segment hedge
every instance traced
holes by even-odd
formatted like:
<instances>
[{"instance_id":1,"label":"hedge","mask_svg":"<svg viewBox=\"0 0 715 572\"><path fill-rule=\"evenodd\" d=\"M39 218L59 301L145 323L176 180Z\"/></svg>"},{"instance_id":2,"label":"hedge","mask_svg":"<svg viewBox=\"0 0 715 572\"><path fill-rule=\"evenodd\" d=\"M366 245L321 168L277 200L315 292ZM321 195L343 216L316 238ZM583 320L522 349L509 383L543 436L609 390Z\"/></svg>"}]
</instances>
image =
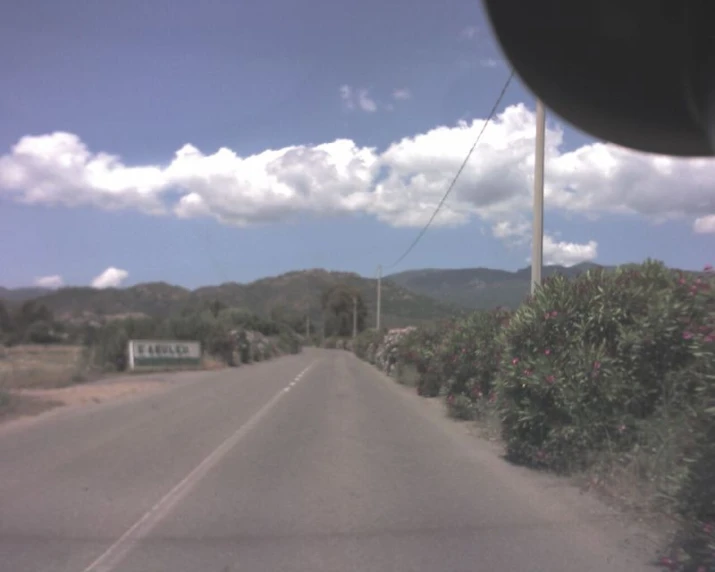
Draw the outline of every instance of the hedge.
<instances>
[{"instance_id":1,"label":"hedge","mask_svg":"<svg viewBox=\"0 0 715 572\"><path fill-rule=\"evenodd\" d=\"M661 459L641 478L659 483L659 503L678 512L684 525L661 561L672 570L700 572L715 569L715 430L715 278L710 267L701 273L679 273L651 260L612 271L594 270L571 280L559 275L547 281L513 313L503 309L477 313L427 328L364 333L355 342L355 352L401 382L405 371L414 372L410 382L425 397L443 396L453 417L473 420L490 407L499 417L508 456L516 462L564 473L587 470L599 459L627 462L652 449L655 457L668 447L667 463Z\"/></svg>"}]
</instances>

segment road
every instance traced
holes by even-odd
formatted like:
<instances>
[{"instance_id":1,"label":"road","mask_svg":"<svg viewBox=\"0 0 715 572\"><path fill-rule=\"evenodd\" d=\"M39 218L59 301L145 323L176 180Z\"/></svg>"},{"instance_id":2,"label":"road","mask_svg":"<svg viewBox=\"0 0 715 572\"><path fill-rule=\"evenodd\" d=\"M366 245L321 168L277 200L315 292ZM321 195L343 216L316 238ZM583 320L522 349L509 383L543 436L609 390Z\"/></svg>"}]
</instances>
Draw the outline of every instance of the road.
<instances>
[{"instance_id":1,"label":"road","mask_svg":"<svg viewBox=\"0 0 715 572\"><path fill-rule=\"evenodd\" d=\"M179 572L492 571L567 572L651 570L641 553L624 545L626 538L612 512L581 501L547 480L510 465L458 424L444 418L434 405L415 396L345 351L309 349L299 355L234 370L181 374L168 390L84 408L64 408L24 426L0 429L0 570L10 572Z\"/></svg>"}]
</instances>

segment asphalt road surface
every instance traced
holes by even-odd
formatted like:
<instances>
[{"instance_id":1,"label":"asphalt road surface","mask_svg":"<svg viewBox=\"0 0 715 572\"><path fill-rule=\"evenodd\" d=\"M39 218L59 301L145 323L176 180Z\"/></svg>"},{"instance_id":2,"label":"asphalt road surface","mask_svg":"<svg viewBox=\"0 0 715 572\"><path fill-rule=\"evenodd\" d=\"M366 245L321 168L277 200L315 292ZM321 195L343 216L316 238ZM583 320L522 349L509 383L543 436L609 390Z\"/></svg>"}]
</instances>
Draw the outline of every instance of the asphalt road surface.
<instances>
[{"instance_id":1,"label":"asphalt road surface","mask_svg":"<svg viewBox=\"0 0 715 572\"><path fill-rule=\"evenodd\" d=\"M631 540L612 513L586 500L580 501L548 480L508 464L460 425L443 417L434 404L414 396L347 352L310 349L301 354L234 370L177 374L167 390L83 408L62 408L26 425L0 428L0 570L10 572L207 572L470 571L587 572L652 570L641 553L626 545Z\"/></svg>"}]
</instances>

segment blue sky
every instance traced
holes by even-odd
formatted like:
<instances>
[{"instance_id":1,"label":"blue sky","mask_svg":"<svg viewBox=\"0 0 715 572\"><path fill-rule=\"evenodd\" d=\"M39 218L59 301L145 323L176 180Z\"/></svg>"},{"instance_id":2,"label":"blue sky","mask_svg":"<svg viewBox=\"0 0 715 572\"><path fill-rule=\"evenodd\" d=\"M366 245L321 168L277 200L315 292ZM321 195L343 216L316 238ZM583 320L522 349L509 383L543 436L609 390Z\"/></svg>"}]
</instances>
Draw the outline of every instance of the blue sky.
<instances>
[{"instance_id":1,"label":"blue sky","mask_svg":"<svg viewBox=\"0 0 715 572\"><path fill-rule=\"evenodd\" d=\"M63 284L88 284L109 267L123 271L105 276L104 284L162 280L191 287L232 280L243 281L303 268L322 267L373 275L377 264L390 265L409 244L442 194L509 74L478 4L470 0L415 5L413 1L343 3L312 0L251 2L174 0L105 2L29 0L4 7L0 19L3 88L0 98L0 283L12 287L31 284L41 277L60 277ZM699 268L712 260L715 202L712 198L713 164L678 161L664 165L655 158L596 144L550 115L545 252L549 260L571 263L588 259L607 264L658 258L678 267ZM529 152L534 97L516 80L503 100L497 125L489 126L461 186L456 188L452 206L397 269L482 266L513 269L528 265ZM365 169L338 176L357 156ZM317 147L337 140L350 140L355 148ZM196 161L175 158L189 144ZM234 154L214 156L222 147Z\"/></svg>"}]
</instances>

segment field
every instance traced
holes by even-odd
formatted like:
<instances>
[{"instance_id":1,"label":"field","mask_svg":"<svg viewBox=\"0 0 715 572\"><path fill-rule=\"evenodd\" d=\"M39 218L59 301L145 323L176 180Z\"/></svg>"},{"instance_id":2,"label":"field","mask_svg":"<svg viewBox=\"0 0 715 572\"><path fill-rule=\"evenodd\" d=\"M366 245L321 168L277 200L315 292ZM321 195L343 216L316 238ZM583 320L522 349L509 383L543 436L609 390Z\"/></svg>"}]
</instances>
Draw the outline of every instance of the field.
<instances>
[{"instance_id":1,"label":"field","mask_svg":"<svg viewBox=\"0 0 715 572\"><path fill-rule=\"evenodd\" d=\"M125 377L106 381L100 384L84 383L92 379L99 379L101 372L90 373L84 354L84 348L79 346L41 345L21 345L7 348L0 348L0 420L4 421L15 418L38 414L61 405L76 405L98 403L141 391L156 390L162 385L152 380L129 379Z\"/></svg>"},{"instance_id":2,"label":"field","mask_svg":"<svg viewBox=\"0 0 715 572\"><path fill-rule=\"evenodd\" d=\"M83 348L79 346L44 345L20 345L0 348L0 389L5 391L23 389L44 389L65 387L84 380L82 353Z\"/></svg>"}]
</instances>

